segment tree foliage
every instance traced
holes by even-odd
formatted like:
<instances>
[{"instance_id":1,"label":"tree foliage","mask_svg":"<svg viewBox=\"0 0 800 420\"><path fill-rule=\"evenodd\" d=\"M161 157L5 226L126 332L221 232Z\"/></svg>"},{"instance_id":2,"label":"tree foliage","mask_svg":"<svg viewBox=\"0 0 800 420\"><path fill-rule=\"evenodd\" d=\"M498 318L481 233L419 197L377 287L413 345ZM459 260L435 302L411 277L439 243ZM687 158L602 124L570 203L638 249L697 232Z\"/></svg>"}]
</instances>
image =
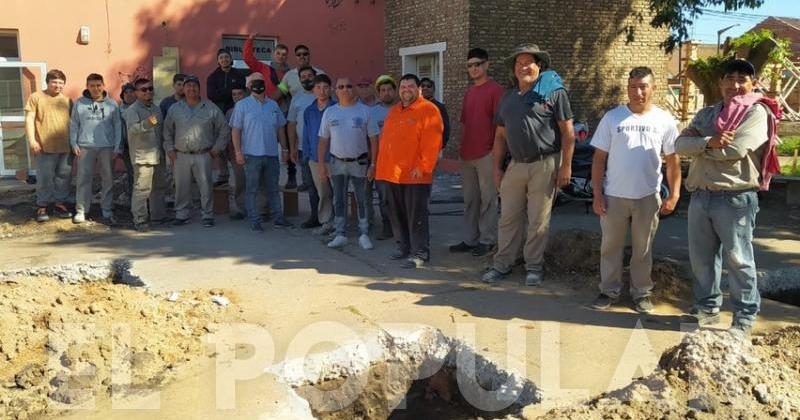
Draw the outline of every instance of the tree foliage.
<instances>
[{"instance_id":1,"label":"tree foliage","mask_svg":"<svg viewBox=\"0 0 800 420\"><path fill-rule=\"evenodd\" d=\"M655 13L650 25L657 28L666 27L670 29L670 34L660 45L667 53L671 52L677 44L689 38L688 30L697 17L703 14L703 9L708 7L724 5L724 11L734 11L744 8L755 9L761 6L766 0L650 0L651 10Z\"/></svg>"}]
</instances>

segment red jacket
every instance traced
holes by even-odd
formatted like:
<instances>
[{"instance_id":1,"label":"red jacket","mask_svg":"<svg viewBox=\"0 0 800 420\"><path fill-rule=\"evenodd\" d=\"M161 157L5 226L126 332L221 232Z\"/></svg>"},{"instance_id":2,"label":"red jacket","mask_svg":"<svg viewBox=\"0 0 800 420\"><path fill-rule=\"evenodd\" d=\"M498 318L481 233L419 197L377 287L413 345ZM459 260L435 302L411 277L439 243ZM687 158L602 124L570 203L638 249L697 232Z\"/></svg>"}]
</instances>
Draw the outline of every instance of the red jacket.
<instances>
[{"instance_id":1,"label":"red jacket","mask_svg":"<svg viewBox=\"0 0 800 420\"><path fill-rule=\"evenodd\" d=\"M252 51L253 47L253 39L248 38L245 42L243 47L244 53L244 60L252 72L259 72L264 76L266 88L266 95L271 97L274 92L278 90L278 85L283 76L276 70L272 67L262 62L255 57Z\"/></svg>"}]
</instances>

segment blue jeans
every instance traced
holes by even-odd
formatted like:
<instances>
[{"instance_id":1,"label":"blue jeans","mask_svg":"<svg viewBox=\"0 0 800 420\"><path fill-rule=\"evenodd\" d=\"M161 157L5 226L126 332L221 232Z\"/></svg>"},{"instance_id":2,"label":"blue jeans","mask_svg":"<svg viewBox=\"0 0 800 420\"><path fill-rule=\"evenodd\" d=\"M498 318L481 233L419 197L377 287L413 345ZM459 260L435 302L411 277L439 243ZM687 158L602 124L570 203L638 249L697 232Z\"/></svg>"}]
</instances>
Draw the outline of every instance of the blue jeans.
<instances>
[{"instance_id":1,"label":"blue jeans","mask_svg":"<svg viewBox=\"0 0 800 420\"><path fill-rule=\"evenodd\" d=\"M261 215L256 206L257 196L260 188L265 188L267 198L269 203L271 216L277 222L284 221L279 186L280 166L278 158L274 156L258 156L246 155L244 168L245 172L245 204L247 213L251 223L261 223Z\"/></svg>"},{"instance_id":2,"label":"blue jeans","mask_svg":"<svg viewBox=\"0 0 800 420\"><path fill-rule=\"evenodd\" d=\"M694 276L694 290L695 308L708 312L716 312L722 303L721 283L721 270L724 262L726 268L730 294L734 308L734 322L752 326L760 307L760 297L757 286L756 270L752 244L753 230L758 209L758 198L755 191L723 191L715 192L699 190L692 193L688 217L688 235L691 266Z\"/></svg>"},{"instance_id":3,"label":"blue jeans","mask_svg":"<svg viewBox=\"0 0 800 420\"><path fill-rule=\"evenodd\" d=\"M334 158L328 165L333 188L334 220L334 227L337 235L345 236L347 220L348 184L352 183L353 189L357 203L358 211L359 229L361 234L367 234L369 227L367 216L367 203L365 186L367 165L358 165L358 162L344 162Z\"/></svg>"}]
</instances>

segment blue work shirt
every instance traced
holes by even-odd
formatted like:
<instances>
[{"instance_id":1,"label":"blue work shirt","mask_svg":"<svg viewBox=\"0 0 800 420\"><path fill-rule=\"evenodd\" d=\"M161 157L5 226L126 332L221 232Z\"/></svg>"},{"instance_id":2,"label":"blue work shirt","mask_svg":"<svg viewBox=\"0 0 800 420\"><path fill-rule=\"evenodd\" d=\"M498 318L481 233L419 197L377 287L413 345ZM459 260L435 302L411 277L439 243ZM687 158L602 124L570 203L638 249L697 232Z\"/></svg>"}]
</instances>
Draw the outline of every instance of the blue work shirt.
<instances>
[{"instance_id":1,"label":"blue work shirt","mask_svg":"<svg viewBox=\"0 0 800 420\"><path fill-rule=\"evenodd\" d=\"M337 103L331 99L323 110L318 109L318 103L316 100L307 106L304 112L304 118L303 145L303 150L310 160L315 162L319 161L318 157L319 131L324 111ZM330 155L328 155L325 162L330 161Z\"/></svg>"},{"instance_id":2,"label":"blue work shirt","mask_svg":"<svg viewBox=\"0 0 800 420\"><path fill-rule=\"evenodd\" d=\"M251 95L235 104L230 124L232 128L241 130L241 147L243 155L260 156L279 156L279 141L277 135L277 129L286 125L286 119L275 101L268 98L262 103Z\"/></svg>"}]
</instances>

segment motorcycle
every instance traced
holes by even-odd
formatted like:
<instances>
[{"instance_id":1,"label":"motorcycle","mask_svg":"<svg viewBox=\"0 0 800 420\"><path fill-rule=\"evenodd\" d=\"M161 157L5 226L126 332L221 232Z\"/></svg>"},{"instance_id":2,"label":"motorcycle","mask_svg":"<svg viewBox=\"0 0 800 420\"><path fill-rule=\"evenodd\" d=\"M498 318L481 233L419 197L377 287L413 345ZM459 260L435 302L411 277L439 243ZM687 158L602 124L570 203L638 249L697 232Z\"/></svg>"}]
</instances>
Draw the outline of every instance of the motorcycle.
<instances>
[{"instance_id":1,"label":"motorcycle","mask_svg":"<svg viewBox=\"0 0 800 420\"><path fill-rule=\"evenodd\" d=\"M591 170L594 152L594 147L590 145L591 141L588 122L575 122L574 127L576 136L575 143L575 148L572 160L572 172L570 183L566 186L558 190L554 202L554 206L564 205L574 201L583 202L585 206L585 210L588 215L592 207L593 195L593 191L591 179ZM666 168L662 164L662 181L658 192L663 202L670 195L670 191L666 178ZM660 215L662 219L670 215Z\"/></svg>"}]
</instances>

